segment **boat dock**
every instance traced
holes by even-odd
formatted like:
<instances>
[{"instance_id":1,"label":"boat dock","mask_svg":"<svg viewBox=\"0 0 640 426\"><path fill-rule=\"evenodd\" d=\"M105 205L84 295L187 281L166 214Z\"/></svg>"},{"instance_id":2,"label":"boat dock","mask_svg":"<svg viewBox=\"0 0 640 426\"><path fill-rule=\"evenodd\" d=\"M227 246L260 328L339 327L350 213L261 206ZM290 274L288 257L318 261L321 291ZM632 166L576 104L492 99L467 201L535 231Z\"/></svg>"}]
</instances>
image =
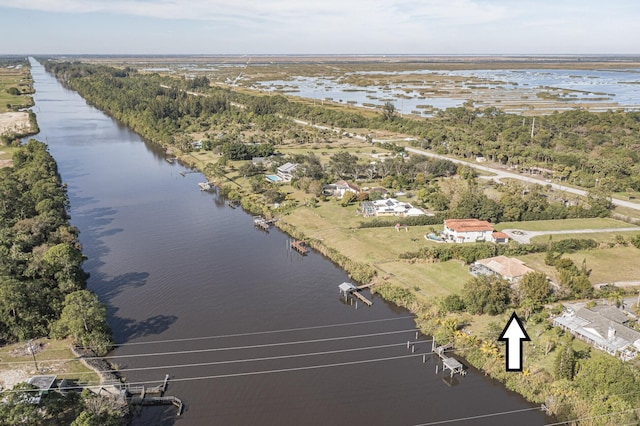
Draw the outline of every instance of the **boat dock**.
<instances>
[{"instance_id":1,"label":"boat dock","mask_svg":"<svg viewBox=\"0 0 640 426\"><path fill-rule=\"evenodd\" d=\"M169 380L169 375L166 375L162 384L154 387L134 386L125 385L122 393L130 404L135 405L147 406L156 405L174 405L178 409L177 416L180 416L183 410L183 404L181 400L174 396L164 396ZM150 394L160 396L147 396Z\"/></svg>"},{"instance_id":2,"label":"boat dock","mask_svg":"<svg viewBox=\"0 0 640 426\"><path fill-rule=\"evenodd\" d=\"M303 255L304 255L308 254L309 250L307 247L305 242L300 240L292 240L290 244L290 247L295 250L299 253Z\"/></svg>"},{"instance_id":3,"label":"boat dock","mask_svg":"<svg viewBox=\"0 0 640 426\"><path fill-rule=\"evenodd\" d=\"M461 375L466 375L463 364L453 357L448 357L444 352L453 348L453 344L450 343L445 345L440 346L436 346L435 338L432 344L432 352L439 356L443 363L443 372L449 369L451 377L457 373ZM438 367L436 367L436 374L438 371Z\"/></svg>"},{"instance_id":4,"label":"boat dock","mask_svg":"<svg viewBox=\"0 0 640 426\"><path fill-rule=\"evenodd\" d=\"M346 301L349 295L351 295L355 298L359 300L368 306L372 306L373 302L368 299L360 293L360 290L367 288L371 288L372 284L360 286L356 286L351 283L345 282L338 286L341 294L344 295Z\"/></svg>"},{"instance_id":5,"label":"boat dock","mask_svg":"<svg viewBox=\"0 0 640 426\"><path fill-rule=\"evenodd\" d=\"M268 232L270 228L272 221L266 219L261 216L254 216L253 218L254 222L254 226L264 231Z\"/></svg>"},{"instance_id":6,"label":"boat dock","mask_svg":"<svg viewBox=\"0 0 640 426\"><path fill-rule=\"evenodd\" d=\"M213 184L212 182L199 182L198 185L202 191L206 191L210 190Z\"/></svg>"}]
</instances>

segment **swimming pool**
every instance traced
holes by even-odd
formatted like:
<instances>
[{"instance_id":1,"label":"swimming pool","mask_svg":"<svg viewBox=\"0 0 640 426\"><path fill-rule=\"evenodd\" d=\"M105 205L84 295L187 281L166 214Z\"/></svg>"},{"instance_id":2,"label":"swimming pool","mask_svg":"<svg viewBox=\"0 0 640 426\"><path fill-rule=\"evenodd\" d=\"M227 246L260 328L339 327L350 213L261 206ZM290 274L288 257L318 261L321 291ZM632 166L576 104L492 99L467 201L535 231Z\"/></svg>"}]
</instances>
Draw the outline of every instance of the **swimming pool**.
<instances>
[{"instance_id":1,"label":"swimming pool","mask_svg":"<svg viewBox=\"0 0 640 426\"><path fill-rule=\"evenodd\" d=\"M283 180L278 176L276 175L266 175L266 179L273 183L279 182Z\"/></svg>"}]
</instances>

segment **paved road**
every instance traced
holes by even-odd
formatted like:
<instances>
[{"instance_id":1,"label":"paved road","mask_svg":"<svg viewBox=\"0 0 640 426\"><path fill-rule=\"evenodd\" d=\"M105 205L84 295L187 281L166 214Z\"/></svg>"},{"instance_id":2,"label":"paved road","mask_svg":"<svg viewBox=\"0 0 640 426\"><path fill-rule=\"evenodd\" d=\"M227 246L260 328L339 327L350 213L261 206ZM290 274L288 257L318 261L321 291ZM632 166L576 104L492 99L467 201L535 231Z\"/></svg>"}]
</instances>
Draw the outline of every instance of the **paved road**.
<instances>
[{"instance_id":1,"label":"paved road","mask_svg":"<svg viewBox=\"0 0 640 426\"><path fill-rule=\"evenodd\" d=\"M508 229L502 230L513 240L526 244L530 242L531 238L538 236L545 235L575 234L592 233L610 233L614 234L617 232L640 231L640 227L634 227L616 228L594 229L566 230L552 231L527 231L516 229Z\"/></svg>"},{"instance_id":2,"label":"paved road","mask_svg":"<svg viewBox=\"0 0 640 426\"><path fill-rule=\"evenodd\" d=\"M514 179L530 183L535 183L543 185L550 185L555 189L582 196L586 196L588 191L569 187L535 178L517 173L510 172L467 161L456 159L414 148L406 147L405 150L412 153L422 155L433 158L445 159L458 164L466 165L473 168L497 175L489 178L499 182L503 178L507 178ZM640 211L640 204L635 203L628 201L612 198L612 203L617 206L625 207Z\"/></svg>"}]
</instances>

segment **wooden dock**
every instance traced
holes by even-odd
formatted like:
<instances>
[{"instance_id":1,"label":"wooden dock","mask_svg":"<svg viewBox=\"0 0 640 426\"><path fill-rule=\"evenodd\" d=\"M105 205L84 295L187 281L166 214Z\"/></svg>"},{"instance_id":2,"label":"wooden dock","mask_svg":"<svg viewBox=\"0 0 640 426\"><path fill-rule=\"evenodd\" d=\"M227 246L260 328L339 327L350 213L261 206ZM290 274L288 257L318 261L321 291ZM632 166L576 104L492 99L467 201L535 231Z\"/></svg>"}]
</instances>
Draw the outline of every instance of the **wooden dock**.
<instances>
[{"instance_id":1,"label":"wooden dock","mask_svg":"<svg viewBox=\"0 0 640 426\"><path fill-rule=\"evenodd\" d=\"M166 375L162 384L154 387L134 386L125 385L123 392L128 402L133 405L149 406L156 405L174 405L178 409L177 416L180 416L183 410L184 405L180 399L174 396L163 396L167 388L169 379L169 375ZM160 396L147 396L150 394Z\"/></svg>"},{"instance_id":2,"label":"wooden dock","mask_svg":"<svg viewBox=\"0 0 640 426\"><path fill-rule=\"evenodd\" d=\"M270 226L272 222L260 216L254 216L254 226L264 231L268 232L270 228Z\"/></svg>"},{"instance_id":3,"label":"wooden dock","mask_svg":"<svg viewBox=\"0 0 640 426\"><path fill-rule=\"evenodd\" d=\"M177 416L180 416L183 410L183 405L182 401L178 398L173 396L162 396L158 397L132 397L129 402L134 405L148 406L165 405L172 405L176 406L177 410Z\"/></svg>"},{"instance_id":4,"label":"wooden dock","mask_svg":"<svg viewBox=\"0 0 640 426\"><path fill-rule=\"evenodd\" d=\"M461 375L466 375L463 364L453 357L449 357L445 355L445 351L453 348L453 344L450 343L445 345L436 346L435 338L432 344L432 352L439 356L443 363L443 372L449 369L451 377L457 373ZM436 368L436 372L438 371Z\"/></svg>"},{"instance_id":5,"label":"wooden dock","mask_svg":"<svg viewBox=\"0 0 640 426\"><path fill-rule=\"evenodd\" d=\"M345 282L338 286L340 291L344 296L346 301L349 295L351 295L358 300L359 300L368 306L372 306L373 302L368 299L360 293L360 290L371 287L372 284L358 287L350 283Z\"/></svg>"},{"instance_id":6,"label":"wooden dock","mask_svg":"<svg viewBox=\"0 0 640 426\"><path fill-rule=\"evenodd\" d=\"M373 303L364 296L358 291L355 291L351 293L352 295L364 303L368 306L372 306Z\"/></svg>"},{"instance_id":7,"label":"wooden dock","mask_svg":"<svg viewBox=\"0 0 640 426\"><path fill-rule=\"evenodd\" d=\"M303 255L304 255L308 254L309 250L306 246L306 242L299 240L292 240L290 244L290 247L295 250L299 253Z\"/></svg>"}]
</instances>

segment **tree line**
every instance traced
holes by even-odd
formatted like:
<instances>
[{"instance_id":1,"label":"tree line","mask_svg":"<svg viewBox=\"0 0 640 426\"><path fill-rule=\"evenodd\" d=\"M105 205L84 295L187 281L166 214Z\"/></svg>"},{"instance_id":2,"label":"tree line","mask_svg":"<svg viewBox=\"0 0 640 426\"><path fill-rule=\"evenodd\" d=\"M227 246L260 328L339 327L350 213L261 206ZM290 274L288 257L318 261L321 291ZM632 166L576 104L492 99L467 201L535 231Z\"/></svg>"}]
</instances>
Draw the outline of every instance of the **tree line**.
<instances>
[{"instance_id":1,"label":"tree line","mask_svg":"<svg viewBox=\"0 0 640 426\"><path fill-rule=\"evenodd\" d=\"M13 167L0 168L0 341L12 342L45 336L61 338L72 337L75 343L92 349L101 354L107 353L111 340L111 333L106 321L106 308L98 300L97 296L86 289L87 274L81 267L84 259L78 239L78 230L69 224L67 209L69 205L65 186L61 181L55 161L48 151L46 144L32 139L13 154Z\"/></svg>"}]
</instances>

